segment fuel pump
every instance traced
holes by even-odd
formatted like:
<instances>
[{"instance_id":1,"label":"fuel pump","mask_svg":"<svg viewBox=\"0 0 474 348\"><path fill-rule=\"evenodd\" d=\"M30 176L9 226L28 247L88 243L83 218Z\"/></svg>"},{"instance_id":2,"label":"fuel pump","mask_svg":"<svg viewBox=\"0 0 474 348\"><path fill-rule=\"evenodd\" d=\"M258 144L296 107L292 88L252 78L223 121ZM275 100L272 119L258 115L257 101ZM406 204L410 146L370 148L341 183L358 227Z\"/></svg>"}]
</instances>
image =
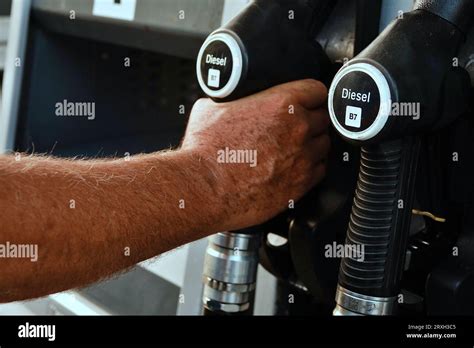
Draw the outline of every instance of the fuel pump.
<instances>
[{"instance_id":1,"label":"fuel pump","mask_svg":"<svg viewBox=\"0 0 474 348\"><path fill-rule=\"evenodd\" d=\"M411 221L419 150L424 134L443 128L464 112L468 103L467 92L470 87L469 77L463 69L456 67L455 60L474 15L474 2L470 0L436 1L419 0L412 11L395 20L374 42L336 74L329 91L328 104L331 120L336 130L346 141L361 146L361 156L359 173L345 245L362 251L362 255L343 257L340 267L334 315L390 315L395 313L405 259L407 239Z\"/></svg>"},{"instance_id":2,"label":"fuel pump","mask_svg":"<svg viewBox=\"0 0 474 348\"><path fill-rule=\"evenodd\" d=\"M198 55L196 69L199 83L204 92L216 102L224 102L241 98L254 93L282 83L308 78L318 79L327 82L331 71L331 65L322 48L315 40L316 34L325 22L336 2L332 0L254 0L241 13L225 26L212 33L204 43ZM247 314L251 312L253 292L255 287L260 242L259 227L243 231L226 231L210 237L208 248L206 252L203 276L204 284L203 302L205 314Z\"/></svg>"}]
</instances>

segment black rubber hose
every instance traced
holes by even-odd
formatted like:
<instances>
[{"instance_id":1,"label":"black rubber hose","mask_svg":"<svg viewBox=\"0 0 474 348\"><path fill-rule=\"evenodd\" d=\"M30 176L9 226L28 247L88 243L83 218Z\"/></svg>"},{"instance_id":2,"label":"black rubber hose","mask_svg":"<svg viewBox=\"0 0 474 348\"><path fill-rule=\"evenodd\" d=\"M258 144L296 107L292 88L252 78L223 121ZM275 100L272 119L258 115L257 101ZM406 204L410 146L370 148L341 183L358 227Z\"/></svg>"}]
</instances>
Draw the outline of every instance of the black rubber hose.
<instances>
[{"instance_id":1,"label":"black rubber hose","mask_svg":"<svg viewBox=\"0 0 474 348\"><path fill-rule=\"evenodd\" d=\"M362 251L362 254L354 253L342 260L339 276L339 285L347 289L363 295L379 297L392 297L397 295L402 271L411 216L415 176L420 142L418 138L408 138L390 142L362 147L361 162L357 186L346 239L346 246L351 246L353 251Z\"/></svg>"},{"instance_id":2,"label":"black rubber hose","mask_svg":"<svg viewBox=\"0 0 474 348\"><path fill-rule=\"evenodd\" d=\"M458 27L466 35L474 17L474 0L417 0L413 9L421 9L432 13L444 19Z\"/></svg>"}]
</instances>

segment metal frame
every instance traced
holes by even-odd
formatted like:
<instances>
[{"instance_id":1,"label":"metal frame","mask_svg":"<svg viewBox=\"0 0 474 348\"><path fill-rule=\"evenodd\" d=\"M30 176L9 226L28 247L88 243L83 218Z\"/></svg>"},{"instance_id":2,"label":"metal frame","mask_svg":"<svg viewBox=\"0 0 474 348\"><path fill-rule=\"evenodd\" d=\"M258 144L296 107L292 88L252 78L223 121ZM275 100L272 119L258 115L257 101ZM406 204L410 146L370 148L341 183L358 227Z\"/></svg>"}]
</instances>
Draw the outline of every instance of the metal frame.
<instances>
[{"instance_id":1,"label":"metal frame","mask_svg":"<svg viewBox=\"0 0 474 348\"><path fill-rule=\"evenodd\" d=\"M3 91L2 95L0 114L0 154L13 150L15 138L19 105L20 101L21 85L23 73L23 67L27 64L25 61L25 56L27 36L31 6L31 0L13 1L10 20L10 24L5 63L5 67L2 87ZM15 62L19 58L20 66L16 67Z\"/></svg>"},{"instance_id":2,"label":"metal frame","mask_svg":"<svg viewBox=\"0 0 474 348\"><path fill-rule=\"evenodd\" d=\"M205 253L208 242L207 237L190 244L188 250L184 279L181 289L182 301L180 297L178 304L177 315L198 315L202 314L202 298L203 288L202 275L204 264Z\"/></svg>"},{"instance_id":3,"label":"metal frame","mask_svg":"<svg viewBox=\"0 0 474 348\"><path fill-rule=\"evenodd\" d=\"M250 4L250 0L225 0L223 8L223 12L222 16L221 25L223 26L239 13L249 2Z\"/></svg>"}]
</instances>

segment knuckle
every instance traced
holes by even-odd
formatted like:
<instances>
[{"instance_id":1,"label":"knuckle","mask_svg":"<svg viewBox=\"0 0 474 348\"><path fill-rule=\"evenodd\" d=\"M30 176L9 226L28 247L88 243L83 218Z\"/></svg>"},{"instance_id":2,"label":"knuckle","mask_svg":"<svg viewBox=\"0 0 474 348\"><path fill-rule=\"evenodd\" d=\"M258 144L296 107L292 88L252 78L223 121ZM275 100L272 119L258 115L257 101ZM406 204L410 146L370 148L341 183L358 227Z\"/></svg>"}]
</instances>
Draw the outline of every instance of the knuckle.
<instances>
[{"instance_id":1,"label":"knuckle","mask_svg":"<svg viewBox=\"0 0 474 348\"><path fill-rule=\"evenodd\" d=\"M288 126L290 129L290 135L293 139L298 141L298 143L308 137L308 136L310 132L310 127L309 122L302 117L295 116L290 120L288 122Z\"/></svg>"},{"instance_id":2,"label":"knuckle","mask_svg":"<svg viewBox=\"0 0 474 348\"><path fill-rule=\"evenodd\" d=\"M311 157L309 154L305 154L300 158L295 167L296 167L297 176L300 177L301 180L305 180L305 178L309 177L313 165Z\"/></svg>"},{"instance_id":3,"label":"knuckle","mask_svg":"<svg viewBox=\"0 0 474 348\"><path fill-rule=\"evenodd\" d=\"M321 90L321 94L322 93L328 94L328 90L325 84L318 80L310 79L304 80L304 82L308 84L308 87Z\"/></svg>"},{"instance_id":4,"label":"knuckle","mask_svg":"<svg viewBox=\"0 0 474 348\"><path fill-rule=\"evenodd\" d=\"M294 128L294 136L298 137L299 138L306 138L309 133L310 129L308 122L301 120L299 123L298 121Z\"/></svg>"},{"instance_id":5,"label":"knuckle","mask_svg":"<svg viewBox=\"0 0 474 348\"><path fill-rule=\"evenodd\" d=\"M279 93L275 96L277 97L277 101L276 101L279 106L283 108L288 109L290 106L295 105L295 101L294 92L293 92L290 90L289 90L282 93Z\"/></svg>"}]
</instances>

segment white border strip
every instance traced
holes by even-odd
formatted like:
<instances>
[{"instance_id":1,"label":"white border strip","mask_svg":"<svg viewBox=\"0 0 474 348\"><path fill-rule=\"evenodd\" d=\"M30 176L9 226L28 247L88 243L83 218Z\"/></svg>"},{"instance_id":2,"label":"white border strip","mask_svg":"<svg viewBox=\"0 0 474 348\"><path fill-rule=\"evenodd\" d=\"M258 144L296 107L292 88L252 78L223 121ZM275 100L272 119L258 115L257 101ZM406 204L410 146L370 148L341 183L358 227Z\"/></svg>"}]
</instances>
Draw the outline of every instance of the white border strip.
<instances>
[{"instance_id":1,"label":"white border strip","mask_svg":"<svg viewBox=\"0 0 474 348\"><path fill-rule=\"evenodd\" d=\"M50 300L58 304L75 315L102 316L111 314L102 308L91 301L75 292L67 292L57 293L49 296ZM61 311L61 309L58 310Z\"/></svg>"},{"instance_id":2,"label":"white border strip","mask_svg":"<svg viewBox=\"0 0 474 348\"><path fill-rule=\"evenodd\" d=\"M2 98L0 110L0 154L13 149L15 139L20 99L23 71L25 64L25 54L31 4L31 0L24 0L20 1L13 1L10 22L9 34L8 38L2 89ZM21 67L15 67L15 61L18 57L21 63Z\"/></svg>"}]
</instances>

